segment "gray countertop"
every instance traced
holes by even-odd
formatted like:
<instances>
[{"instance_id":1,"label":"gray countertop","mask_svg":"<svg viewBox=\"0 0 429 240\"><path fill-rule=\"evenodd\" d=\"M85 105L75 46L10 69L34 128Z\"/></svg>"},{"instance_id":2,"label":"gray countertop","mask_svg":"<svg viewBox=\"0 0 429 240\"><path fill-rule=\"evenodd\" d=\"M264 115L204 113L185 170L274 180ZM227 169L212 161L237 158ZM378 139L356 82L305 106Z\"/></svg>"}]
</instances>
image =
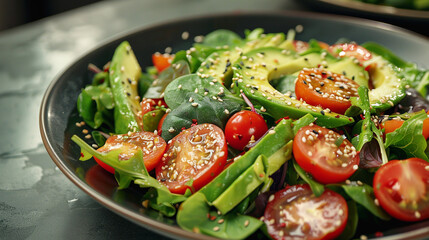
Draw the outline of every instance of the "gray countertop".
<instances>
[{"instance_id":1,"label":"gray countertop","mask_svg":"<svg viewBox=\"0 0 429 240\"><path fill-rule=\"evenodd\" d=\"M0 33L0 121L1 125L0 150L0 239L163 239L165 238L134 224L111 212L96 202L77 187L62 174L50 158L43 145L39 129L39 112L41 100L47 87L57 74L77 58L101 43L107 41L117 35L135 29L185 17L236 11L303 10L313 10L294 1L282 0L261 1L255 0L125 0L121 1L104 1Z\"/></svg>"}]
</instances>

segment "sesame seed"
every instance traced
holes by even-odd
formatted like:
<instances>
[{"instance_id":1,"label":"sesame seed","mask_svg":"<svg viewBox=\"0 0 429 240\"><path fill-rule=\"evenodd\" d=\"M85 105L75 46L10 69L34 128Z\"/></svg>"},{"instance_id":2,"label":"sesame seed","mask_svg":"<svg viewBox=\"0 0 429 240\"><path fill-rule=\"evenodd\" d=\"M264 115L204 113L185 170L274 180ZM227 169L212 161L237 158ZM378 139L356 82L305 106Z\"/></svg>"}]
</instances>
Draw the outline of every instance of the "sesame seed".
<instances>
[{"instance_id":1,"label":"sesame seed","mask_svg":"<svg viewBox=\"0 0 429 240\"><path fill-rule=\"evenodd\" d=\"M178 89L181 89L182 87L182 85L180 85L179 84Z\"/></svg>"},{"instance_id":2,"label":"sesame seed","mask_svg":"<svg viewBox=\"0 0 429 240\"><path fill-rule=\"evenodd\" d=\"M369 238L365 235L361 235L360 238L362 240L366 240Z\"/></svg>"},{"instance_id":3,"label":"sesame seed","mask_svg":"<svg viewBox=\"0 0 429 240\"><path fill-rule=\"evenodd\" d=\"M87 139L90 139L91 137L91 135L89 134L87 135L85 135L86 140Z\"/></svg>"},{"instance_id":4,"label":"sesame seed","mask_svg":"<svg viewBox=\"0 0 429 240\"><path fill-rule=\"evenodd\" d=\"M194 107L198 107L199 104L194 102L195 103L190 104Z\"/></svg>"},{"instance_id":5,"label":"sesame seed","mask_svg":"<svg viewBox=\"0 0 429 240\"><path fill-rule=\"evenodd\" d=\"M272 202L270 201L274 200L274 195L270 195L269 200L268 198L268 202Z\"/></svg>"},{"instance_id":6,"label":"sesame seed","mask_svg":"<svg viewBox=\"0 0 429 240\"><path fill-rule=\"evenodd\" d=\"M379 206L379 201L376 197L376 199L374 199L374 204L377 206Z\"/></svg>"},{"instance_id":7,"label":"sesame seed","mask_svg":"<svg viewBox=\"0 0 429 240\"><path fill-rule=\"evenodd\" d=\"M224 219L220 219L219 221L218 219L218 224L222 224L224 221Z\"/></svg>"},{"instance_id":8,"label":"sesame seed","mask_svg":"<svg viewBox=\"0 0 429 240\"><path fill-rule=\"evenodd\" d=\"M221 229L217 226L213 228L213 231L219 231Z\"/></svg>"},{"instance_id":9,"label":"sesame seed","mask_svg":"<svg viewBox=\"0 0 429 240\"><path fill-rule=\"evenodd\" d=\"M276 133L275 130L271 130L267 133L270 134L275 134Z\"/></svg>"},{"instance_id":10,"label":"sesame seed","mask_svg":"<svg viewBox=\"0 0 429 240\"><path fill-rule=\"evenodd\" d=\"M420 212L416 211L415 210L415 214L414 214L416 218L421 218L421 216Z\"/></svg>"},{"instance_id":11,"label":"sesame seed","mask_svg":"<svg viewBox=\"0 0 429 240\"><path fill-rule=\"evenodd\" d=\"M244 223L245 228L246 227L250 224L249 220L246 220Z\"/></svg>"},{"instance_id":12,"label":"sesame seed","mask_svg":"<svg viewBox=\"0 0 429 240\"><path fill-rule=\"evenodd\" d=\"M98 145L96 144L92 144L93 149L94 148L98 148Z\"/></svg>"},{"instance_id":13,"label":"sesame seed","mask_svg":"<svg viewBox=\"0 0 429 240\"><path fill-rule=\"evenodd\" d=\"M189 37L189 32L185 31L186 32L183 32L181 36L183 40L187 40Z\"/></svg>"}]
</instances>

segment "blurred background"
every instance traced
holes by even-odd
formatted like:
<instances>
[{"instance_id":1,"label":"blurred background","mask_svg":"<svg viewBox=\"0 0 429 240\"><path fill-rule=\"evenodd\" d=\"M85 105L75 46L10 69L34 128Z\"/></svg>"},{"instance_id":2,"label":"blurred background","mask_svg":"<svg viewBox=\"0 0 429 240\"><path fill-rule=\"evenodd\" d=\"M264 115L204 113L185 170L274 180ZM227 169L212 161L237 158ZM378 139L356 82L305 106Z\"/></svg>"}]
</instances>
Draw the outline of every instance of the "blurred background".
<instances>
[{"instance_id":1,"label":"blurred background","mask_svg":"<svg viewBox=\"0 0 429 240\"><path fill-rule=\"evenodd\" d=\"M100 1L101 0L0 0L0 31L8 29L27 23L38 20L42 18L63 12L76 8L89 4Z\"/></svg>"}]
</instances>

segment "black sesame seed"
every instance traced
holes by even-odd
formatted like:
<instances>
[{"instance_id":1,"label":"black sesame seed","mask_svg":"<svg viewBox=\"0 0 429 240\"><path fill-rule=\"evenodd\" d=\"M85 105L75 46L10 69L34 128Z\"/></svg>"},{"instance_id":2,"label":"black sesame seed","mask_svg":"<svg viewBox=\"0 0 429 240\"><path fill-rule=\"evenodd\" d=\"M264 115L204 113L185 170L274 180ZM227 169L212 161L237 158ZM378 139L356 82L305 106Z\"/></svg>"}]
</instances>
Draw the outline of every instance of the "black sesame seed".
<instances>
[{"instance_id":1,"label":"black sesame seed","mask_svg":"<svg viewBox=\"0 0 429 240\"><path fill-rule=\"evenodd\" d=\"M226 65L226 69L227 68L231 66L231 62L228 61Z\"/></svg>"},{"instance_id":2,"label":"black sesame seed","mask_svg":"<svg viewBox=\"0 0 429 240\"><path fill-rule=\"evenodd\" d=\"M326 78L333 81L334 80L332 76L329 76Z\"/></svg>"},{"instance_id":3,"label":"black sesame seed","mask_svg":"<svg viewBox=\"0 0 429 240\"><path fill-rule=\"evenodd\" d=\"M355 80L355 76L352 76L352 80Z\"/></svg>"},{"instance_id":4,"label":"black sesame seed","mask_svg":"<svg viewBox=\"0 0 429 240\"><path fill-rule=\"evenodd\" d=\"M321 82L320 85L322 87L326 84L323 82Z\"/></svg>"},{"instance_id":5,"label":"black sesame seed","mask_svg":"<svg viewBox=\"0 0 429 240\"><path fill-rule=\"evenodd\" d=\"M308 58L304 58L305 61L308 61Z\"/></svg>"},{"instance_id":6,"label":"black sesame seed","mask_svg":"<svg viewBox=\"0 0 429 240\"><path fill-rule=\"evenodd\" d=\"M209 89L205 88L204 89L205 92L209 92Z\"/></svg>"},{"instance_id":7,"label":"black sesame seed","mask_svg":"<svg viewBox=\"0 0 429 240\"><path fill-rule=\"evenodd\" d=\"M246 66L247 69L251 69L251 66Z\"/></svg>"},{"instance_id":8,"label":"black sesame seed","mask_svg":"<svg viewBox=\"0 0 429 240\"><path fill-rule=\"evenodd\" d=\"M304 79L303 82L306 86L307 84L307 83Z\"/></svg>"},{"instance_id":9,"label":"black sesame seed","mask_svg":"<svg viewBox=\"0 0 429 240\"><path fill-rule=\"evenodd\" d=\"M311 131L317 135L320 134L315 130L314 129Z\"/></svg>"},{"instance_id":10,"label":"black sesame seed","mask_svg":"<svg viewBox=\"0 0 429 240\"><path fill-rule=\"evenodd\" d=\"M325 115L325 112L322 110L319 112L323 115Z\"/></svg>"},{"instance_id":11,"label":"black sesame seed","mask_svg":"<svg viewBox=\"0 0 429 240\"><path fill-rule=\"evenodd\" d=\"M128 81L131 85L132 81L130 78L127 78Z\"/></svg>"},{"instance_id":12,"label":"black sesame seed","mask_svg":"<svg viewBox=\"0 0 429 240\"><path fill-rule=\"evenodd\" d=\"M250 79L254 79L254 76L251 76Z\"/></svg>"}]
</instances>

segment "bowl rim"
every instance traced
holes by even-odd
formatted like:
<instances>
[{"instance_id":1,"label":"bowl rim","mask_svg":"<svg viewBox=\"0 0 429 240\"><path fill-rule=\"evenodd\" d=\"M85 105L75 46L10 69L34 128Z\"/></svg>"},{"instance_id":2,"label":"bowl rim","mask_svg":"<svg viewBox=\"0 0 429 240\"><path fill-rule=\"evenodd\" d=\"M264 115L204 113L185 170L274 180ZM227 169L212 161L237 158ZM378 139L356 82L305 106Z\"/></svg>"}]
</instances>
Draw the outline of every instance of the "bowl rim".
<instances>
[{"instance_id":1,"label":"bowl rim","mask_svg":"<svg viewBox=\"0 0 429 240\"><path fill-rule=\"evenodd\" d=\"M73 66L96 50L103 48L114 41L118 41L132 35L140 32L158 28L164 26L173 25L204 19L216 19L224 17L237 17L273 15L280 17L322 19L339 21L356 24L357 22L361 25L375 29L380 29L400 34L406 34L411 36L429 44L429 40L417 33L389 24L372 20L340 15L310 12L306 11L293 11L283 10L281 11L251 11L229 12L194 16L150 24L146 26L137 27L130 30L112 36L102 41L94 47L86 51L71 62L58 72L49 85L44 93L40 107L39 116L39 127L43 143L50 157L66 177L87 194L102 205L120 216L137 224L149 230L171 238L171 236L188 239L204 239L211 240L218 239L210 236L187 231L179 227L166 224L137 213L131 210L119 205L109 198L103 195L88 185L75 174L72 170L67 167L59 153L55 152L51 141L47 133L47 127L49 123L47 114L48 101L53 90L60 81L63 75L69 71ZM429 229L423 229L421 228L400 234L406 234L406 238L417 238L429 235ZM404 237L395 235L378 238L379 239L401 239Z\"/></svg>"}]
</instances>

